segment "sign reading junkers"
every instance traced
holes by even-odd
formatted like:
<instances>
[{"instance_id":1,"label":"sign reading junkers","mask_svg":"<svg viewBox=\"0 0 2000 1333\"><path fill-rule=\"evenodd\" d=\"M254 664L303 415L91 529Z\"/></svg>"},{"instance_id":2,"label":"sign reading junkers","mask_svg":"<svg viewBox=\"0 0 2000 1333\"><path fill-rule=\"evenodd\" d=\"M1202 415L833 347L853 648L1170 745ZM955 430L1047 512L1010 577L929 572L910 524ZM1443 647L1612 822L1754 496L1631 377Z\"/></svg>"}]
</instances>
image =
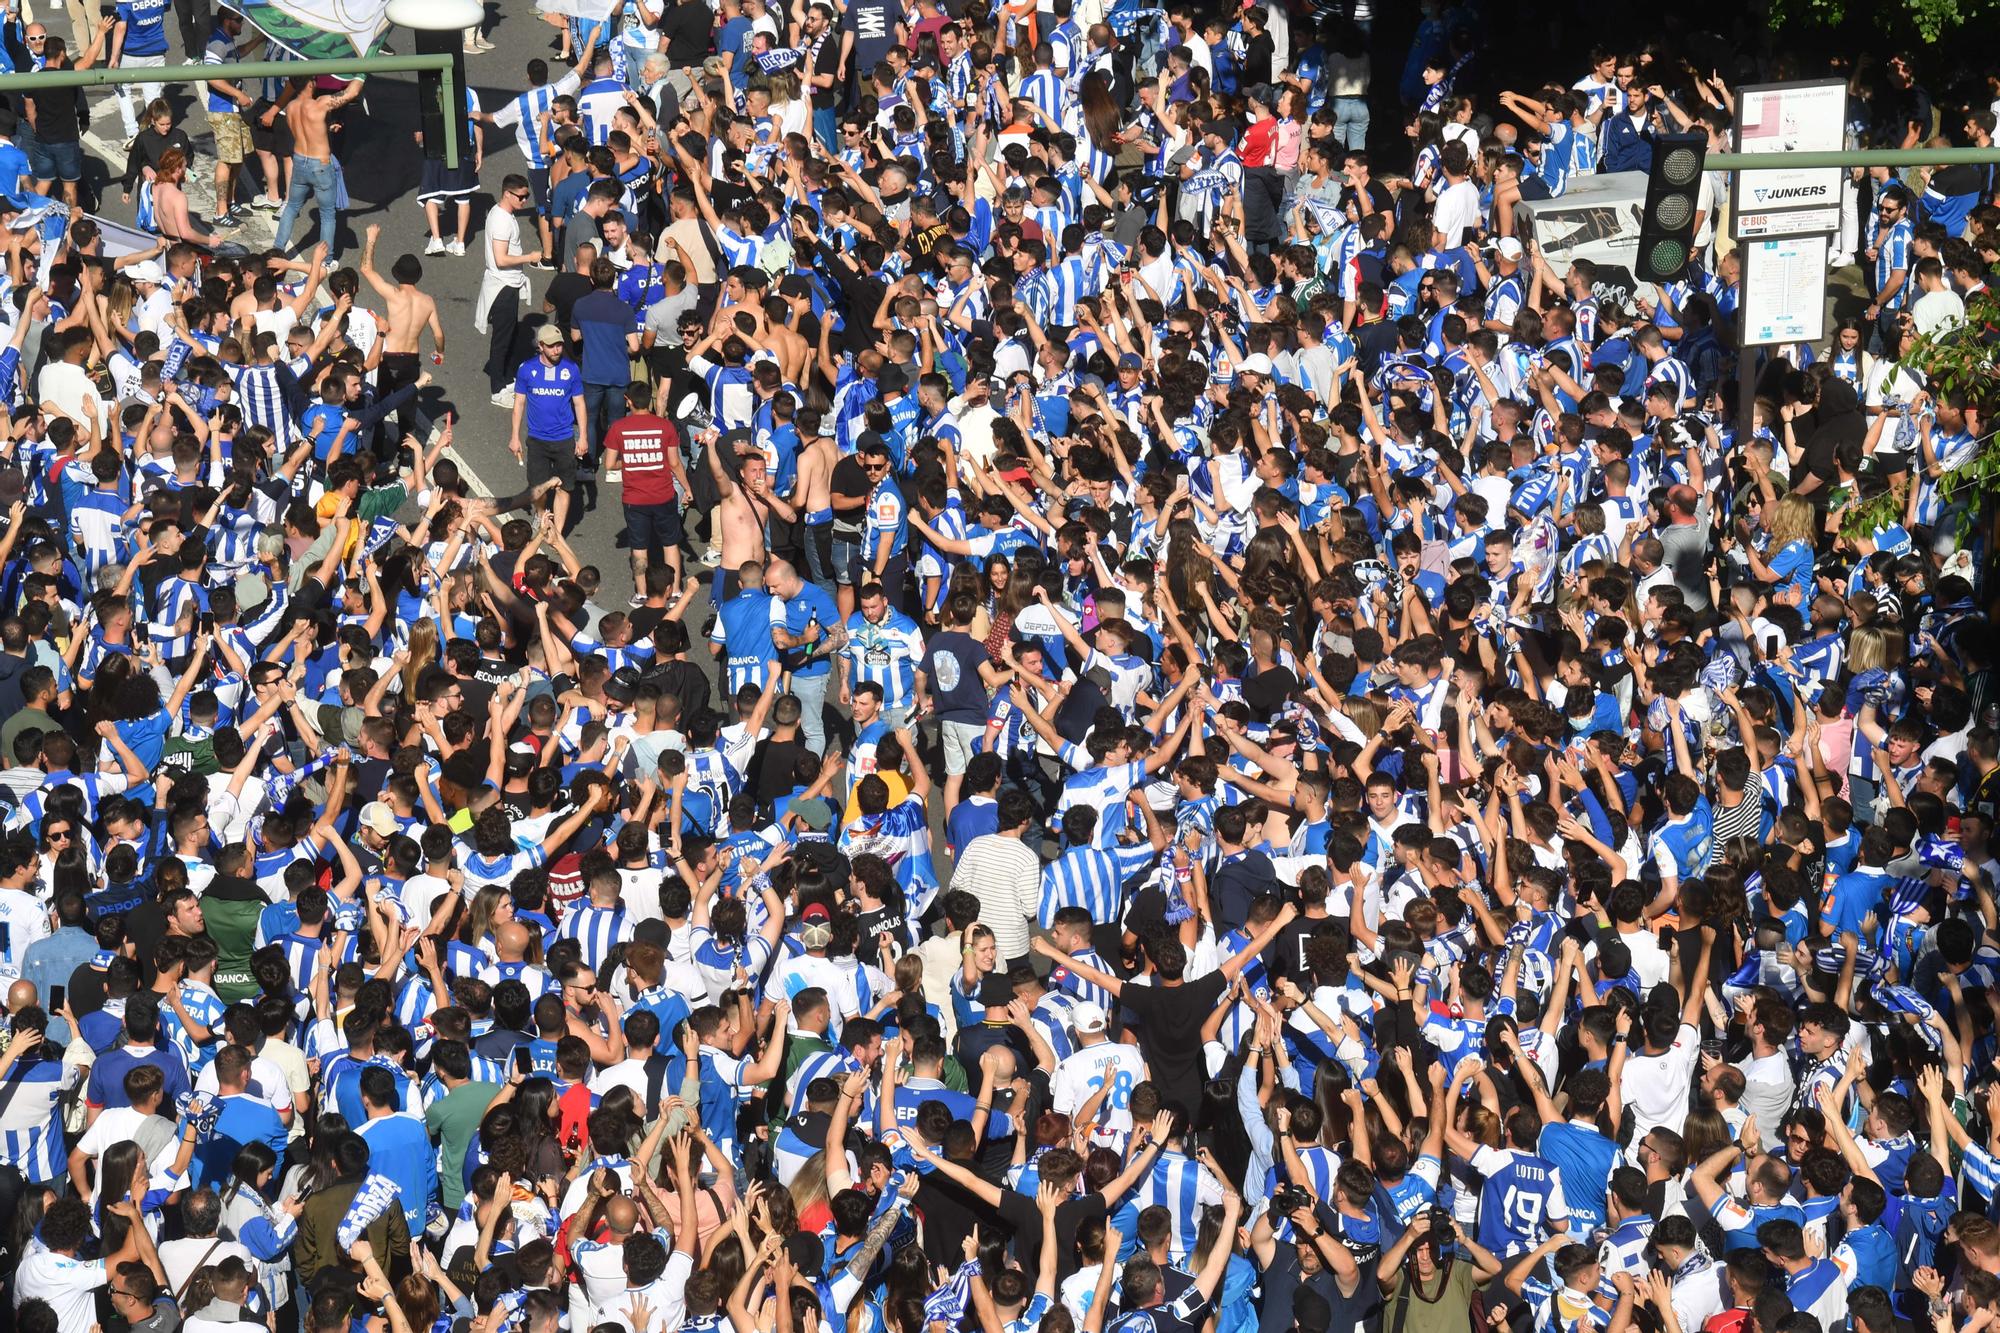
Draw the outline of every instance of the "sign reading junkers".
<instances>
[{"instance_id":1,"label":"sign reading junkers","mask_svg":"<svg viewBox=\"0 0 2000 1333\"><path fill-rule=\"evenodd\" d=\"M1841 150L1844 145L1846 86L1841 80L1746 86L1739 92L1736 150L1756 154ZM1732 212L1737 221L1735 234L1738 239L1811 234L1836 231L1840 184L1840 168L1790 168L1778 167L1736 173Z\"/></svg>"}]
</instances>

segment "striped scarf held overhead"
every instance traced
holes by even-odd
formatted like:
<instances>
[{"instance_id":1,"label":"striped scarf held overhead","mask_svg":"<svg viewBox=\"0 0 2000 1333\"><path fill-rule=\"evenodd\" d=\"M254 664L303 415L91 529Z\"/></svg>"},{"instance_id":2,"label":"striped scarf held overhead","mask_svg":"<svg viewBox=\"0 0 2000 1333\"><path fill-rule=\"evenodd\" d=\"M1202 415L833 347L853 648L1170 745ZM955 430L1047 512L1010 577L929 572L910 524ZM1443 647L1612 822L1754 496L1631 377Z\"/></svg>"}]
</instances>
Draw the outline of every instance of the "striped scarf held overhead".
<instances>
[{"instance_id":1,"label":"striped scarf held overhead","mask_svg":"<svg viewBox=\"0 0 2000 1333\"><path fill-rule=\"evenodd\" d=\"M958 1328L969 1303L971 1278L980 1274L981 1268L977 1258L963 1263L947 1283L929 1296L924 1302L924 1316L926 1324L943 1323L949 1328Z\"/></svg>"},{"instance_id":2,"label":"striped scarf held overhead","mask_svg":"<svg viewBox=\"0 0 2000 1333\"><path fill-rule=\"evenodd\" d=\"M399 1188L395 1181L384 1175L370 1173L363 1182L337 1226L335 1239L342 1250L349 1250L377 1220L388 1214L390 1210L402 1208Z\"/></svg>"}]
</instances>

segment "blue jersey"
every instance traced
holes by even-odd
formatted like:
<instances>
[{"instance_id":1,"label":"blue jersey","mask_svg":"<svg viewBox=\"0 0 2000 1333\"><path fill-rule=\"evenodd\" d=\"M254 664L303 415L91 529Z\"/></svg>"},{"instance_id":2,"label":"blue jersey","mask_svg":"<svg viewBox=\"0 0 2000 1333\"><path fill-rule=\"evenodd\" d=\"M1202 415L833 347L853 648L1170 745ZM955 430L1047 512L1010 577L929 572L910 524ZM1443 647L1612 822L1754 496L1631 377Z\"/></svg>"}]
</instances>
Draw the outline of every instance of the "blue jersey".
<instances>
[{"instance_id":1,"label":"blue jersey","mask_svg":"<svg viewBox=\"0 0 2000 1333\"><path fill-rule=\"evenodd\" d=\"M116 7L116 21L126 28L122 49L123 54L133 56L164 56L168 50L165 21L170 9L170 0L120 0Z\"/></svg>"},{"instance_id":2,"label":"blue jersey","mask_svg":"<svg viewBox=\"0 0 2000 1333\"><path fill-rule=\"evenodd\" d=\"M1570 1233L1581 1236L1608 1224L1607 1195L1608 1180L1618 1158L1618 1145L1593 1127L1566 1122L1543 1125L1537 1144L1537 1153L1559 1171L1571 1220Z\"/></svg>"},{"instance_id":3,"label":"blue jersey","mask_svg":"<svg viewBox=\"0 0 2000 1333\"><path fill-rule=\"evenodd\" d=\"M1532 1250L1550 1233L1550 1223L1568 1218L1559 1172L1549 1160L1519 1150L1486 1148L1474 1155L1472 1166L1486 1176L1480 1195L1478 1243L1504 1259Z\"/></svg>"},{"instance_id":4,"label":"blue jersey","mask_svg":"<svg viewBox=\"0 0 2000 1333\"><path fill-rule=\"evenodd\" d=\"M784 614L784 604L759 588L743 590L719 607L716 624L711 636L712 641L723 646L725 658L725 692L733 697L745 684L762 689L779 657L772 636L773 622Z\"/></svg>"}]
</instances>

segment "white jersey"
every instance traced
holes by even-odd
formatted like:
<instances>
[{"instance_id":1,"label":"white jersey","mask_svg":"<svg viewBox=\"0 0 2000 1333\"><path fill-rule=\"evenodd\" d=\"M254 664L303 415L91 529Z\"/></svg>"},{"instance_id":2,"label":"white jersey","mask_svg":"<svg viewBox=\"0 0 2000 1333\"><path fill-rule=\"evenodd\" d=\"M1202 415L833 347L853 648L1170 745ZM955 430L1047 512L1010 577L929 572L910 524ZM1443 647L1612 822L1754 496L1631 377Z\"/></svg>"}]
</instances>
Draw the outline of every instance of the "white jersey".
<instances>
[{"instance_id":1,"label":"white jersey","mask_svg":"<svg viewBox=\"0 0 2000 1333\"><path fill-rule=\"evenodd\" d=\"M28 945L51 934L47 910L28 893L15 889L0 889L0 975L17 976Z\"/></svg>"},{"instance_id":2,"label":"white jersey","mask_svg":"<svg viewBox=\"0 0 2000 1333\"><path fill-rule=\"evenodd\" d=\"M1097 1139L1128 1136L1134 1124L1129 1110L1132 1090L1145 1076L1145 1064L1136 1046L1107 1041L1077 1049L1059 1063L1049 1083L1053 1109L1064 1114L1073 1114L1103 1086L1109 1087L1096 1115Z\"/></svg>"}]
</instances>

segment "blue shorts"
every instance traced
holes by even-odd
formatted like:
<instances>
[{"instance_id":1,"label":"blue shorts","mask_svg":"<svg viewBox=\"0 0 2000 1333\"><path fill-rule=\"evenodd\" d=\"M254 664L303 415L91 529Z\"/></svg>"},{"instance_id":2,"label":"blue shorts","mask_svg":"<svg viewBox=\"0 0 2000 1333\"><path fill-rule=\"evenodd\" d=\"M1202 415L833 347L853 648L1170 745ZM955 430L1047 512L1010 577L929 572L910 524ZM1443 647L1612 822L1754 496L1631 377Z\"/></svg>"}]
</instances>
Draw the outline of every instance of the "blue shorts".
<instances>
[{"instance_id":1,"label":"blue shorts","mask_svg":"<svg viewBox=\"0 0 2000 1333\"><path fill-rule=\"evenodd\" d=\"M83 155L80 142L49 142L37 139L28 144L32 175L39 180L59 180L67 183L80 182L82 174Z\"/></svg>"}]
</instances>

